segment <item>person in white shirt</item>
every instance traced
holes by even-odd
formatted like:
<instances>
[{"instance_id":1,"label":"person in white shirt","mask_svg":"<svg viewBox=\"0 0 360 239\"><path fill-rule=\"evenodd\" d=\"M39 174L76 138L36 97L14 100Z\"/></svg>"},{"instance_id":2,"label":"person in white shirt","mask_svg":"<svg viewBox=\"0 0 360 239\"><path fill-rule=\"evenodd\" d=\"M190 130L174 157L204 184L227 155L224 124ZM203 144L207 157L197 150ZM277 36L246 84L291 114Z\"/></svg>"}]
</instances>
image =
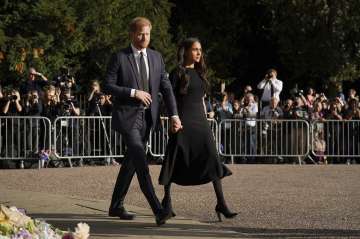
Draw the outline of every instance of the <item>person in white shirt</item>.
<instances>
[{"instance_id":1,"label":"person in white shirt","mask_svg":"<svg viewBox=\"0 0 360 239\"><path fill-rule=\"evenodd\" d=\"M276 97L272 97L271 100L270 105L264 107L261 111L261 118L268 119L273 119L282 118L283 114L283 110L278 105L279 101Z\"/></svg>"},{"instance_id":2,"label":"person in white shirt","mask_svg":"<svg viewBox=\"0 0 360 239\"><path fill-rule=\"evenodd\" d=\"M243 128L244 132L242 132L246 137L246 141L245 145L242 145L245 154L249 156L249 157L244 158L245 162L250 163L254 163L255 159L253 155L257 154L256 153L256 120L255 120L258 112L258 108L257 103L254 98L254 95L251 93L247 93L244 97L244 104L241 108L239 114L241 118L245 119L245 123Z\"/></svg>"},{"instance_id":3,"label":"person in white shirt","mask_svg":"<svg viewBox=\"0 0 360 239\"><path fill-rule=\"evenodd\" d=\"M254 95L251 93L247 93L244 98L244 104L241 108L240 110L240 114L242 117L242 118L246 119L246 125L251 127L255 127L256 123L256 121L250 119L256 119L256 116L258 112L258 107L256 101L255 103Z\"/></svg>"},{"instance_id":4,"label":"person in white shirt","mask_svg":"<svg viewBox=\"0 0 360 239\"><path fill-rule=\"evenodd\" d=\"M277 120L283 118L283 113L282 109L278 105L279 101L277 97L272 97L269 105L264 107L261 112L261 118L267 120L261 122L261 126L262 142L261 147L264 154L272 155L281 154L282 152L282 146L280 141L282 134L282 130L285 126L282 122ZM272 160L276 164L279 160L283 162L283 157L265 157L265 161Z\"/></svg>"},{"instance_id":5,"label":"person in white shirt","mask_svg":"<svg viewBox=\"0 0 360 239\"><path fill-rule=\"evenodd\" d=\"M260 103L261 108L262 108L270 104L270 101L272 97L273 97L277 98L280 102L280 94L283 88L283 82L277 79L277 71L274 69L269 69L266 74L265 77L257 86L258 89L263 90L261 98L261 105Z\"/></svg>"}]
</instances>

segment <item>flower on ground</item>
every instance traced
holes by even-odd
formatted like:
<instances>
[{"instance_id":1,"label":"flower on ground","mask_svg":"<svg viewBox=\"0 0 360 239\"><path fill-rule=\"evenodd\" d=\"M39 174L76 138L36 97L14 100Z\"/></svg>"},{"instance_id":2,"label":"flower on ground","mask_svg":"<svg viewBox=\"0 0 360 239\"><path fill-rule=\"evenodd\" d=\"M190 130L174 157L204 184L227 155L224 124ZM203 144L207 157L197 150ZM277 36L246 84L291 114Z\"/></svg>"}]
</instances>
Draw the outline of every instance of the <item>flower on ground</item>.
<instances>
[{"instance_id":1,"label":"flower on ground","mask_svg":"<svg viewBox=\"0 0 360 239\"><path fill-rule=\"evenodd\" d=\"M41 220L34 219L34 220L27 216L25 210L18 209L15 207L7 207L3 205L0 205L0 239L88 239L90 229L87 223L78 223L74 233L70 232L66 233Z\"/></svg>"},{"instance_id":2,"label":"flower on ground","mask_svg":"<svg viewBox=\"0 0 360 239\"><path fill-rule=\"evenodd\" d=\"M90 229L88 225L89 224L83 223L78 223L76 229L75 227L74 239L88 239L89 237L89 233Z\"/></svg>"}]
</instances>

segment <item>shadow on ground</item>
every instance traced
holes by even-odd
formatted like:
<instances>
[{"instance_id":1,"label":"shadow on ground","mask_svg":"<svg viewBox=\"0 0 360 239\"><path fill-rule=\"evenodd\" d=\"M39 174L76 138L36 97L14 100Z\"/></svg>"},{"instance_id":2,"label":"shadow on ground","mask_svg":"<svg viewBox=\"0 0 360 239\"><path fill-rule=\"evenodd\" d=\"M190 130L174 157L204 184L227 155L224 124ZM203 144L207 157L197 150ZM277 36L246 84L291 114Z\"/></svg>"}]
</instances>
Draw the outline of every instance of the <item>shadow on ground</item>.
<instances>
[{"instance_id":1,"label":"shadow on ground","mask_svg":"<svg viewBox=\"0 0 360 239\"><path fill-rule=\"evenodd\" d=\"M104 238L111 237L144 236L151 236L174 237L178 236L191 238L195 237L204 238L305 238L312 237L321 238L360 237L360 230L310 229L277 229L255 228L233 227L225 227L220 229L210 224L197 224L175 223L170 220L167 224L157 228L156 223L141 222L145 219L149 220L152 215L140 215L133 221L118 220L115 218L111 218L103 214L30 214L31 217L45 220L56 227L65 230L73 230L77 223L82 222L86 222L90 227L91 236ZM181 222L181 219L176 220Z\"/></svg>"}]
</instances>

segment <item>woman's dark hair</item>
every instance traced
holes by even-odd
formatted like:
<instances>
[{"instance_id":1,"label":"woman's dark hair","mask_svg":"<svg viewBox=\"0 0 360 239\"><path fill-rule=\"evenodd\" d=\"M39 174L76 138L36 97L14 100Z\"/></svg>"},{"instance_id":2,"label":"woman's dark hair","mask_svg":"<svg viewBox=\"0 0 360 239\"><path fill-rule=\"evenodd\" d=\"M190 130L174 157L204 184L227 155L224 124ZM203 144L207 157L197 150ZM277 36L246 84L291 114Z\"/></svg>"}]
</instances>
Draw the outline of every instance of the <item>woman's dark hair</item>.
<instances>
[{"instance_id":1,"label":"woman's dark hair","mask_svg":"<svg viewBox=\"0 0 360 239\"><path fill-rule=\"evenodd\" d=\"M195 42L199 42L200 44L200 40L196 38L191 37L184 40L180 43L178 49L177 53L178 63L177 70L176 72L179 79L178 86L178 90L181 95L187 94L188 86L189 86L190 76L187 74L185 66L186 54L192 47ZM206 76L207 72L207 70L203 55L202 53L201 56L200 62L195 62L194 67L194 68L198 73L203 82L205 92L208 93L209 89L209 84Z\"/></svg>"}]
</instances>

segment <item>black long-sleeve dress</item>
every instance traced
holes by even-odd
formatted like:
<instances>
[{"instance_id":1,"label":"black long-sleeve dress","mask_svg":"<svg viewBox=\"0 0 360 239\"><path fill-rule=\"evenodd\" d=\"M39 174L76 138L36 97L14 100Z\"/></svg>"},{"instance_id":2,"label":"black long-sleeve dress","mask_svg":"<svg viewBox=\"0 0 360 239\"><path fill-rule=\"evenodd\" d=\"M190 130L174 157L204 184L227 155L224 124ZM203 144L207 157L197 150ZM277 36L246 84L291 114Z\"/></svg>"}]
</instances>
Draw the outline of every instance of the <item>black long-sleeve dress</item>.
<instances>
[{"instance_id":1,"label":"black long-sleeve dress","mask_svg":"<svg viewBox=\"0 0 360 239\"><path fill-rule=\"evenodd\" d=\"M179 80L177 76L174 72L169 76L172 83L177 100L179 116L184 128L175 134L171 134L168 144L164 160L159 179L159 184L166 185L171 182L181 185L197 185L204 184L233 174L225 165L220 162L215 143L214 137L204 112L203 99L205 92L203 82L198 73L195 69L188 68L187 73L190 77L187 94L183 95L179 95Z\"/></svg>"}]
</instances>

